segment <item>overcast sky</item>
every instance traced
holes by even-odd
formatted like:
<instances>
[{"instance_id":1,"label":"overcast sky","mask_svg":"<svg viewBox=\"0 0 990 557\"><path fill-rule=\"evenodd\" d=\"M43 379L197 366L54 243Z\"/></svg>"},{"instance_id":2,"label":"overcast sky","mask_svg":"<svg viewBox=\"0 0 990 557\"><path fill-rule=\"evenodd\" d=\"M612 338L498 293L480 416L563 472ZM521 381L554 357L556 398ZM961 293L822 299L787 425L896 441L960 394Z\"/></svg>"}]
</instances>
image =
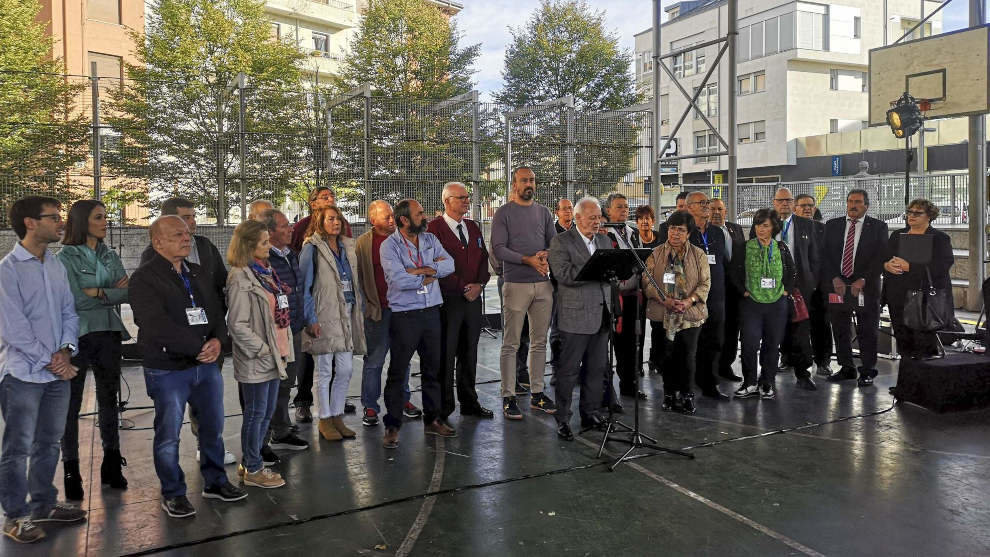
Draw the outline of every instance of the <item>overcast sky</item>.
<instances>
[{"instance_id":1,"label":"overcast sky","mask_svg":"<svg viewBox=\"0 0 990 557\"><path fill-rule=\"evenodd\" d=\"M464 7L463 11L455 17L459 29L463 35L461 45L481 43L482 51L475 67L477 71L474 77L480 91L488 98L491 92L499 90L502 85L501 73L503 69L505 48L511 39L509 27L521 27L539 5L539 0L502 0L496 1L474 0L460 0ZM618 34L621 48L633 51L633 35L650 27L652 15L652 0L587 0L591 9L604 11L608 31ZM942 11L945 30L951 30L966 26L968 19L968 3L964 0L955 0ZM663 0L664 7L677 0Z\"/></svg>"}]
</instances>

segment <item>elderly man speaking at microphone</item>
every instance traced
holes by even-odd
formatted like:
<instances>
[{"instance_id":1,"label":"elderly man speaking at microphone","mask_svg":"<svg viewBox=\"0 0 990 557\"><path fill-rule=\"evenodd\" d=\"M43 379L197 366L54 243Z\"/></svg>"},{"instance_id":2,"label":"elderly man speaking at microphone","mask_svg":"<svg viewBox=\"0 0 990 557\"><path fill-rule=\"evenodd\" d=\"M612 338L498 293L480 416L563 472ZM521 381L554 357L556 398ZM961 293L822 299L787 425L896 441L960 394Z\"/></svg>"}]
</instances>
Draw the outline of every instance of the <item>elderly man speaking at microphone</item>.
<instances>
[{"instance_id":1,"label":"elderly man speaking at microphone","mask_svg":"<svg viewBox=\"0 0 990 557\"><path fill-rule=\"evenodd\" d=\"M608 361L607 343L610 325L611 293L609 283L576 280L577 275L596 250L613 248L607 236L598 233L601 227L602 218L599 200L587 196L576 204L576 225L553 238L550 244L549 261L558 285L558 321L562 347L559 365L555 369L558 410L555 415L558 425L557 434L562 439L570 441L574 437L569 425L573 388L580 377L581 383L580 412L583 428L600 425L602 420L596 413L601 404ZM580 374L584 362L584 375Z\"/></svg>"}]
</instances>

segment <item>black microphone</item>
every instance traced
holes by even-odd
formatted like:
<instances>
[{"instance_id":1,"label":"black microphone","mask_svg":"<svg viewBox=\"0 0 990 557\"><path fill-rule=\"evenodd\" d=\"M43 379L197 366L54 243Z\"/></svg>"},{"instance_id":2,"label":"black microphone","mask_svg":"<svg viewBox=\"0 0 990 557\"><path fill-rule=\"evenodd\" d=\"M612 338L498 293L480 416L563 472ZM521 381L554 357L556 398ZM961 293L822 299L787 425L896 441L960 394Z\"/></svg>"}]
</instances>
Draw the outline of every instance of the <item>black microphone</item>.
<instances>
[{"instance_id":1,"label":"black microphone","mask_svg":"<svg viewBox=\"0 0 990 557\"><path fill-rule=\"evenodd\" d=\"M626 223L619 223L607 222L605 223L601 223L602 228L603 227L607 227L611 228L624 229L627 227Z\"/></svg>"}]
</instances>

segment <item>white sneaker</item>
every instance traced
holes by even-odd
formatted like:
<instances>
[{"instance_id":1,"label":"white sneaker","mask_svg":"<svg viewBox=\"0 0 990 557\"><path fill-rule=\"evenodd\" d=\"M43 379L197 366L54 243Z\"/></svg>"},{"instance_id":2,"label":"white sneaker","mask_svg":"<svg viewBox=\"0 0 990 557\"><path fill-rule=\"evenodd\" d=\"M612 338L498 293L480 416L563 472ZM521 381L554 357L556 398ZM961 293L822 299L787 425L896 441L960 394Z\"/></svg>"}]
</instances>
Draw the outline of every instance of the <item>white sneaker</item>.
<instances>
[{"instance_id":1,"label":"white sneaker","mask_svg":"<svg viewBox=\"0 0 990 557\"><path fill-rule=\"evenodd\" d=\"M815 375L823 377L827 377L833 373L833 372L829 364L821 365L816 363L814 365L815 371Z\"/></svg>"},{"instance_id":2,"label":"white sneaker","mask_svg":"<svg viewBox=\"0 0 990 557\"><path fill-rule=\"evenodd\" d=\"M738 399L747 398L759 395L759 388L755 385L743 385L737 389L734 393L734 397Z\"/></svg>"},{"instance_id":3,"label":"white sneaker","mask_svg":"<svg viewBox=\"0 0 990 557\"><path fill-rule=\"evenodd\" d=\"M236 458L230 451L225 451L224 456L224 465L230 465L236 463ZM198 463L200 460L200 450L197 450L196 455L196 459Z\"/></svg>"}]
</instances>

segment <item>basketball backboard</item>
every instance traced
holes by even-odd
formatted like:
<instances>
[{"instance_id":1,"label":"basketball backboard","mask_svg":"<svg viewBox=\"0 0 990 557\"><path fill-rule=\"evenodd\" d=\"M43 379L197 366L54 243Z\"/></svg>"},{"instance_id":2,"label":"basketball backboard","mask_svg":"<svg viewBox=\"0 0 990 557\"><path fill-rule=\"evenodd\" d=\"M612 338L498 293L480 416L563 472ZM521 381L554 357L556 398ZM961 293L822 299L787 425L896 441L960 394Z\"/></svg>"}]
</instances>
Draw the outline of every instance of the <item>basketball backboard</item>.
<instances>
[{"instance_id":1,"label":"basketball backboard","mask_svg":"<svg viewBox=\"0 0 990 557\"><path fill-rule=\"evenodd\" d=\"M869 53L869 122L871 126L887 124L885 118L891 102L899 98L905 91L917 99L932 99L933 103L925 117L929 119L990 113L990 55L990 26L985 25L889 46L871 49Z\"/></svg>"}]
</instances>

